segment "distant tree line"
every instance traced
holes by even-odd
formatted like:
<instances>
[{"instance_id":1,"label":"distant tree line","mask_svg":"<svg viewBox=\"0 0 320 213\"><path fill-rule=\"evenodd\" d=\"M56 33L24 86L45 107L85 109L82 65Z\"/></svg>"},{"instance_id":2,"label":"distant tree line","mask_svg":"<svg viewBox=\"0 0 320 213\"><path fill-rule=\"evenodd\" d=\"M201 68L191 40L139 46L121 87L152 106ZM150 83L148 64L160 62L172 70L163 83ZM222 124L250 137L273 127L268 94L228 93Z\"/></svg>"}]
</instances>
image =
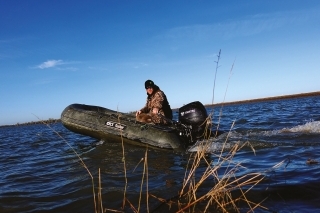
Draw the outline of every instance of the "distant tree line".
<instances>
[{"instance_id":1,"label":"distant tree line","mask_svg":"<svg viewBox=\"0 0 320 213\"><path fill-rule=\"evenodd\" d=\"M44 120L34 121L22 123L18 123L11 125L4 125L0 126L1 127L5 127L20 126L30 125L39 124L52 124L56 123L61 122L61 119L57 119L49 118L48 120Z\"/></svg>"},{"instance_id":2,"label":"distant tree line","mask_svg":"<svg viewBox=\"0 0 320 213\"><path fill-rule=\"evenodd\" d=\"M271 101L281 100L290 99L301 98L305 97L320 96L320 91L316 91L318 92L303 93L290 95L286 95L270 97L254 99L245 100L229 102L219 103L213 104L207 104L205 105L206 107L224 105L242 104L245 103L253 103Z\"/></svg>"}]
</instances>

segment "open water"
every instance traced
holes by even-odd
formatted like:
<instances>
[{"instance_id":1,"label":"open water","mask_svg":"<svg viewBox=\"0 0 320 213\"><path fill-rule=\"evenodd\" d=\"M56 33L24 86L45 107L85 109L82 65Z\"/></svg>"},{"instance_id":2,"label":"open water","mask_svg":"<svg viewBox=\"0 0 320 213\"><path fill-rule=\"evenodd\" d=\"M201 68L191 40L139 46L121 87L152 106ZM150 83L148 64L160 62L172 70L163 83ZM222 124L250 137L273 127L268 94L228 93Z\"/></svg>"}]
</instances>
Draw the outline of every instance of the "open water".
<instances>
[{"instance_id":1,"label":"open water","mask_svg":"<svg viewBox=\"0 0 320 213\"><path fill-rule=\"evenodd\" d=\"M129 202L141 212L161 212L161 202L153 197L149 197L148 206L145 197L145 186L142 191L140 206L139 202L144 163L140 162L147 153L148 178L144 177L144 185L148 180L148 189L149 193L159 198L167 199L174 198L181 189L189 154L196 151L198 147L193 145L187 154L136 146L130 144L111 141L98 141L92 138L68 131L60 122L49 126L39 124L27 126L7 127L0 128L0 212L4 213L13 212L95 212L94 204L92 180L86 169L82 165L74 151L76 151L89 169L93 177L96 191L98 187L98 172L100 168L103 206L107 212L134 212L130 206ZM249 142L253 148L245 147L236 154L233 161L242 164L245 169L240 171L240 175L249 172L260 172L265 176L265 180L252 189L252 198L262 201L262 205L268 209L258 208L254 212L276 212L280 213L303 212L320 212L320 162L320 131L320 96L273 101L223 106L220 128L228 132L213 140L206 151L209 159L214 161L226 139L228 144ZM220 112L221 107L216 107L214 122ZM124 210L122 207L125 189L126 204ZM240 207L239 212L248 212L247 208ZM199 173L203 172L205 165L200 165ZM314 160L313 164L306 163L309 159Z\"/></svg>"}]
</instances>

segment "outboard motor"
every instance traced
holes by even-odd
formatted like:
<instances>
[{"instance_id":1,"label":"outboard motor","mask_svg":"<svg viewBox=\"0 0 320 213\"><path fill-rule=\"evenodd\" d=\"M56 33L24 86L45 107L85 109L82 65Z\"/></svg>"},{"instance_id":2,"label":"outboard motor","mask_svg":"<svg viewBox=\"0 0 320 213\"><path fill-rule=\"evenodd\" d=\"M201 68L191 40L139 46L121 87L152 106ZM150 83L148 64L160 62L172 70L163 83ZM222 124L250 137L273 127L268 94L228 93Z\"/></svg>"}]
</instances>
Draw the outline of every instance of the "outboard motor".
<instances>
[{"instance_id":1,"label":"outboard motor","mask_svg":"<svg viewBox=\"0 0 320 213\"><path fill-rule=\"evenodd\" d=\"M180 135L185 136L189 138L190 136L190 142L194 143L197 139L202 137L205 129L206 128L206 124L205 122L208 116L207 111L203 104L199 101L195 101L183 106L183 107L179 108L179 122L187 128L183 131L185 132L180 132Z\"/></svg>"}]
</instances>

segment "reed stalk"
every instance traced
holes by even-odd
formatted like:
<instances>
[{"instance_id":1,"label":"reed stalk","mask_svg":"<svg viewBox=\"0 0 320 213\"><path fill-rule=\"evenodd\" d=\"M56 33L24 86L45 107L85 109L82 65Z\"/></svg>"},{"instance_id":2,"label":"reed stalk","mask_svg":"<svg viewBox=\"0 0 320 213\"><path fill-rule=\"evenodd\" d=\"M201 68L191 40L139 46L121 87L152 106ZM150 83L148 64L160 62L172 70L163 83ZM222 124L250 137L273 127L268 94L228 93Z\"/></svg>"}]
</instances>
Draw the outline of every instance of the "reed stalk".
<instances>
[{"instance_id":1,"label":"reed stalk","mask_svg":"<svg viewBox=\"0 0 320 213\"><path fill-rule=\"evenodd\" d=\"M206 151L210 145L209 140L210 137L216 137L222 115L222 106L219 115L218 125L215 133L211 130L213 113L213 109L203 125L206 125L203 141L199 142L197 152L190 154L182 183L181 188L174 200L170 199L159 198L149 192L148 184L148 145L146 148L145 154L137 165L133 171L137 168L139 164L143 161L143 170L141 178L139 198L137 209L126 196L128 184L125 154L125 148L121 129L120 132L122 151L122 160L124 172L124 179L125 183L124 188L122 206L122 210L125 210L125 205L128 204L132 211L136 213L145 212L150 212L149 205L149 196L159 201L168 205L169 209L174 205L178 210L175 212L211 212L213 211L226 212L234 211L239 212L237 203L242 202L246 203L249 208L249 212L253 212L257 208L268 209L260 204L265 200L257 203L251 201L246 197L249 191L263 180L264 176L260 173L250 173L240 176L236 175L239 170L244 168L240 162L234 162L233 160L237 152L246 145L250 145L255 154L255 151L249 142L241 145L237 143L227 152L225 148L231 132L235 124L235 120L232 124L219 154L210 153L217 160L208 160ZM48 125L44 123L61 138L63 139L68 146L72 149L91 178L94 207L96 213L101 212L123 212L110 209L104 209L102 199L102 192L100 168L98 175L99 187L96 199L95 185L93 176L89 169L79 155L67 141L57 132ZM221 49L217 56L215 76L213 91L212 104L214 99L215 82L221 55ZM142 197L144 183L146 187L146 210L141 210ZM200 177L199 169L203 169L203 164L206 165L205 170ZM203 186L207 183L214 183L210 188ZM235 197L234 193L232 193L237 191L241 194ZM230 73L231 76L234 65L233 63ZM121 115L119 112L118 117L119 124ZM284 161L274 166L279 167ZM225 92L224 101L226 96Z\"/></svg>"},{"instance_id":2,"label":"reed stalk","mask_svg":"<svg viewBox=\"0 0 320 213\"><path fill-rule=\"evenodd\" d=\"M98 200L97 201L96 195L94 178L91 172L83 160L73 147L69 144L67 140L64 138L55 130L48 124L44 122L38 117L35 115L39 120L41 122L45 125L56 134L70 147L73 152L78 158L80 161L80 163L85 169L89 175L91 179L92 189L93 196L94 202L93 200L95 213L97 213L101 211L101 213L104 212L102 204L101 186L100 173L100 168L99 171L99 188L97 196L98 196ZM99 207L100 206L102 207Z\"/></svg>"},{"instance_id":3,"label":"reed stalk","mask_svg":"<svg viewBox=\"0 0 320 213\"><path fill-rule=\"evenodd\" d=\"M125 154L124 143L122 134L122 130L120 129L119 128L121 140L122 154L122 159L124 170L124 174L125 184L124 188L123 197L122 209L126 208L125 207L126 195L128 182L127 177L126 165ZM118 122L121 123L120 117L121 115L122 114L118 113ZM117 110L118 112L118 109Z\"/></svg>"},{"instance_id":4,"label":"reed stalk","mask_svg":"<svg viewBox=\"0 0 320 213\"><path fill-rule=\"evenodd\" d=\"M225 148L231 132L235 124L235 121L233 122L221 149L220 153L217 155L212 153L217 159L215 164L206 158L206 151L210 144L208 139L211 137L216 137L219 129L219 125L222 117L222 106L219 113L216 132L213 135L211 128L213 122L212 119L214 112L213 108L206 121L203 125L206 125L204 135L205 139L200 143L199 142L197 152L190 154L188 162L189 168L187 167L178 200L176 204L179 210L176 212L186 212L184 211L195 212L197 203L203 205L203 201L207 201L203 208L200 210L204 212L210 211L214 208L222 212L227 212L231 209L238 211L236 202L243 201L248 205L251 212L258 207L267 209L261 205L262 201L259 203L250 202L245 195L256 185L263 180L264 176L260 173L251 173L238 177L237 172L242 167L241 163L237 163L233 162L233 158L240 149L249 142L242 145L237 143L231 148L229 152L226 152ZM221 55L221 49L217 56L214 84L213 88L212 103L213 105L214 99L215 83ZM213 182L215 183L212 188L207 189L206 193L200 192L201 187L207 182ZM207 166L201 177L197 177L198 171L203 163ZM231 68L227 87L225 93L223 102L224 102L234 65L234 62ZM234 198L232 192L239 190L241 192L239 197ZM247 190L243 190L244 186L249 188ZM253 152L256 152L250 144L248 145L252 147ZM224 171L220 175L222 168Z\"/></svg>"}]
</instances>

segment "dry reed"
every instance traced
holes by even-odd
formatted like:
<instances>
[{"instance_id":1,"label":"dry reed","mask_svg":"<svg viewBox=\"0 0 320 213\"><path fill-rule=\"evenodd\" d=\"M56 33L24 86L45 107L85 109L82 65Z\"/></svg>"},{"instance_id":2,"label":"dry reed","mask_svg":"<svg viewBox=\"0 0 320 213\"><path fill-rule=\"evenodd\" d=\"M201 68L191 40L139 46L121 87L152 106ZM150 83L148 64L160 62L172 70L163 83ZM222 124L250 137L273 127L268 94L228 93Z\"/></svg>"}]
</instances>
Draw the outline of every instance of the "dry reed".
<instances>
[{"instance_id":1,"label":"dry reed","mask_svg":"<svg viewBox=\"0 0 320 213\"><path fill-rule=\"evenodd\" d=\"M145 154L136 167L143 161L143 171L141 181L138 205L136 208L126 197L127 187L128 185L124 143L121 133L120 135L122 143L122 159L125 183L123 195L122 209L124 210L127 203L133 212L152 212L149 208L149 196L154 198L159 201L168 205L169 209L174 205L179 210L175 212L198 212L200 208L202 212L212 212L212 210L223 212L230 212L230 210L239 212L237 204L241 201L247 204L251 212L258 208L267 208L261 205L263 201L256 203L249 200L246 195L256 185L263 180L264 176L260 173L250 173L237 177L237 173L242 166L241 163L234 162L233 159L238 151L244 146L237 143L228 151L225 150L229 135L236 122L233 122L219 155L211 153L212 156L216 157L216 161L208 161L206 151L209 146L209 138L217 136L211 129L213 109L204 124L206 126L204 134L205 138L202 142L198 144L198 151L190 154L181 189L177 196L173 197L177 200L160 198L150 193L148 187L148 155L147 157L148 147L146 147ZM119 210L108 209L103 207L102 196L101 177L99 168L99 188L96 196L94 179L89 169L78 154L66 140L57 132L48 125L44 123L46 125L64 140L80 160L81 164L86 170L91 178L95 212L124 212ZM141 210L143 187L144 183L146 186L146 210ZM219 67L219 63L221 51L220 49L216 67L216 74ZM203 187L207 182L214 183L211 188ZM199 172L203 164L207 166L204 172ZM219 125L222 115L222 107L219 114ZM239 191L240 195L236 197L232 192ZM119 124L121 115L119 112L118 117ZM233 64L229 75L231 76ZM212 102L215 100L213 94ZM217 131L220 129L218 124ZM199 176L200 173L203 175Z\"/></svg>"},{"instance_id":2,"label":"dry reed","mask_svg":"<svg viewBox=\"0 0 320 213\"><path fill-rule=\"evenodd\" d=\"M55 130L47 123L42 121L40 118L35 115L39 120L41 122L45 125L56 134L70 147L73 152L77 157L80 161L80 163L85 169L89 175L91 179L92 188L94 208L95 212L96 213L100 212L104 212L103 207L102 198L101 187L100 172L100 168L99 171L99 188L97 194L95 190L95 185L94 178L91 172L80 156L76 151L68 142L65 138L64 138ZM96 197L97 195L98 199Z\"/></svg>"}]
</instances>

